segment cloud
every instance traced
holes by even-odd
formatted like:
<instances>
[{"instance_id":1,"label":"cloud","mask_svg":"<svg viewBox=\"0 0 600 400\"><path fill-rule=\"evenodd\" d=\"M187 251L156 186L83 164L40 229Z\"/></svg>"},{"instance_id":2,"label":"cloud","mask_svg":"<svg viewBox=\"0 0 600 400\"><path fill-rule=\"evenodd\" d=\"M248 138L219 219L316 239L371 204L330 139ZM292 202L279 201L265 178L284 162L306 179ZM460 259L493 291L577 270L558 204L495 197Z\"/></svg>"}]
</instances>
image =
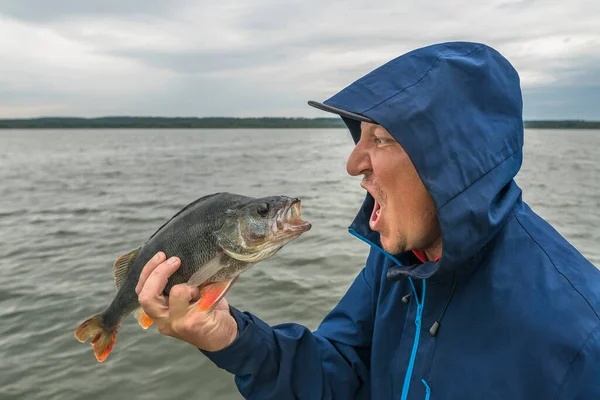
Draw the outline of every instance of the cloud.
<instances>
[{"instance_id":1,"label":"cloud","mask_svg":"<svg viewBox=\"0 0 600 400\"><path fill-rule=\"evenodd\" d=\"M163 71L150 69L131 59L119 58L97 51L94 47L61 35L54 30L43 26L32 26L16 21L0 17L0 37L3 38L0 44L0 88L0 117L21 117L39 115L40 111L46 110L45 115L82 115L88 112L98 114L94 110L101 112L110 110L120 103L135 102L137 99L169 85L174 79L173 74Z\"/></svg>"},{"instance_id":2,"label":"cloud","mask_svg":"<svg viewBox=\"0 0 600 400\"><path fill-rule=\"evenodd\" d=\"M590 101L599 102L597 87L600 83L595 66L600 62L600 32L597 27L600 2L581 0L566 2L538 1L501 1L483 2L461 0L450 3L380 1L376 3L354 0L324 2L313 0L258 0L251 2L224 0L217 2L183 0L167 2L159 1L6 1L0 4L0 79L0 115L34 116L45 110L51 115L74 115L133 114L142 115L323 116L305 105L308 99L322 100L383 63L417 47L441 41L464 40L483 42L495 47L510 60L520 73L524 92L526 117L547 118L571 117L600 119L600 111L586 104Z\"/></svg>"},{"instance_id":3,"label":"cloud","mask_svg":"<svg viewBox=\"0 0 600 400\"><path fill-rule=\"evenodd\" d=\"M169 12L172 6L168 2L160 0L88 0L84 1L70 0L3 0L0 6L0 13L25 21L38 22L46 22L87 17L149 17Z\"/></svg>"}]
</instances>

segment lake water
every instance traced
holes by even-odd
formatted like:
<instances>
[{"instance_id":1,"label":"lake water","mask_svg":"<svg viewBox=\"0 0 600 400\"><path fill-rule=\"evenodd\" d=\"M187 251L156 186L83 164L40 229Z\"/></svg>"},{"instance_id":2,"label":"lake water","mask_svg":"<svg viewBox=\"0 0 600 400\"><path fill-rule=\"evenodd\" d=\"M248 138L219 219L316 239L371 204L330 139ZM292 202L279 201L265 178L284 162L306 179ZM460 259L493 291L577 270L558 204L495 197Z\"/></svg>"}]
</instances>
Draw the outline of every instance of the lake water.
<instances>
[{"instance_id":1,"label":"lake water","mask_svg":"<svg viewBox=\"0 0 600 400\"><path fill-rule=\"evenodd\" d=\"M111 266L117 257L138 247L156 228L186 204L200 196L217 191L228 191L259 196L279 193L303 199L303 215L314 224L312 230L242 276L226 297L233 306L253 312L271 324L293 321L314 328L339 299L362 266L369 248L346 231L364 197L358 178L347 176L344 163L353 145L346 130L330 130L70 130L0 131L0 378L0 399L164 399L187 398L216 400L240 398L231 375L218 369L192 346L159 334L154 327L143 331L132 316L123 322L114 348L106 363L97 363L88 344L82 345L72 335L77 325L106 306L115 294ZM517 179L524 191L524 199L600 268L600 131L526 130L524 166Z\"/></svg>"}]
</instances>

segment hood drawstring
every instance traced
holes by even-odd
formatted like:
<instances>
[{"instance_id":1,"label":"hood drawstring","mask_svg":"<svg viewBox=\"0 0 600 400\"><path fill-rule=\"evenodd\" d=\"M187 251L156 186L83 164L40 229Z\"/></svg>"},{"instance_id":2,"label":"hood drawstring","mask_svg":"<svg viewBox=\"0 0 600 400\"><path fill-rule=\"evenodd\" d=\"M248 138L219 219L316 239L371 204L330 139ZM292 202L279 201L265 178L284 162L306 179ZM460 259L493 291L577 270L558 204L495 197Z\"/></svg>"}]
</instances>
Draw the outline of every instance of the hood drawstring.
<instances>
[{"instance_id":1,"label":"hood drawstring","mask_svg":"<svg viewBox=\"0 0 600 400\"><path fill-rule=\"evenodd\" d=\"M456 274L454 276L453 282L452 286L451 291L443 311L440 316L433 324L429 330L431 336L435 337L438 331L443 317L452 299L456 284L457 280ZM408 293L400 299L404 304L408 304L410 300L412 293Z\"/></svg>"},{"instance_id":2,"label":"hood drawstring","mask_svg":"<svg viewBox=\"0 0 600 400\"><path fill-rule=\"evenodd\" d=\"M453 283L450 294L443 311L442 312L440 316L434 323L431 327L429 331L430 335L434 337L435 337L437 333L442 319L449 305L453 295L455 288L457 280L457 278L455 274L454 277Z\"/></svg>"}]
</instances>

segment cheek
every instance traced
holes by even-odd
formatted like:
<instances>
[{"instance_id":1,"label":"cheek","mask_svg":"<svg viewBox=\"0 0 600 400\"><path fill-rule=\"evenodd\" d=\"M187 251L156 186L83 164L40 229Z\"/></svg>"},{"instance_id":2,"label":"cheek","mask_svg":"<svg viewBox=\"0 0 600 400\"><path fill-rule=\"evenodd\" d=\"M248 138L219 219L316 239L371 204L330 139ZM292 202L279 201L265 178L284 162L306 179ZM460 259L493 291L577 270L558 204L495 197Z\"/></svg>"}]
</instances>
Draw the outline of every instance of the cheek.
<instances>
[{"instance_id":1,"label":"cheek","mask_svg":"<svg viewBox=\"0 0 600 400\"><path fill-rule=\"evenodd\" d=\"M398 162L394 159L395 163L389 162L385 168L381 168L378 172L379 183L382 190L388 198L390 204L394 203L398 204L398 211L412 205L412 203L416 202L415 193L422 185L411 163L403 160L405 162Z\"/></svg>"},{"instance_id":2,"label":"cheek","mask_svg":"<svg viewBox=\"0 0 600 400\"><path fill-rule=\"evenodd\" d=\"M255 221L254 220L252 224L248 224L248 228L245 233L246 239L250 242L262 241L269 237L272 232L272 227L269 221L264 221Z\"/></svg>"},{"instance_id":3,"label":"cheek","mask_svg":"<svg viewBox=\"0 0 600 400\"><path fill-rule=\"evenodd\" d=\"M416 237L420 237L429 233L434 227L434 222L437 221L435 206L429 194L420 181L419 182L412 191L411 202L410 206L406 205L408 210L409 206L413 211L410 215L403 215L410 223L410 228Z\"/></svg>"},{"instance_id":4,"label":"cheek","mask_svg":"<svg viewBox=\"0 0 600 400\"><path fill-rule=\"evenodd\" d=\"M401 171L394 175L393 179L389 178L388 181L393 182L386 191L388 195L388 202L390 219L389 223L398 229L405 230L419 230L425 215L429 215L435 212L435 208L431 199L427 191L416 172L410 163L406 165L398 166L396 171Z\"/></svg>"}]
</instances>

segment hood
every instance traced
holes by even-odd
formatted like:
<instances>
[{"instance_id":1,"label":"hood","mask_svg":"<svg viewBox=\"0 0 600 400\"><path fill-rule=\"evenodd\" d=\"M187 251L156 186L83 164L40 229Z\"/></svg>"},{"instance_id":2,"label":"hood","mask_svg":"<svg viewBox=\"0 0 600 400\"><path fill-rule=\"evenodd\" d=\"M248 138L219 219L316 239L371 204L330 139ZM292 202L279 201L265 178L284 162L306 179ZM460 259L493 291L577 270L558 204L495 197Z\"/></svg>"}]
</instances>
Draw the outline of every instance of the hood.
<instances>
[{"instance_id":1,"label":"hood","mask_svg":"<svg viewBox=\"0 0 600 400\"><path fill-rule=\"evenodd\" d=\"M401 274L419 278L427 278L442 271L453 271L475 256L497 233L521 199L521 191L513 179L521 167L523 138L522 101L519 76L509 62L497 51L483 44L461 42L434 45L418 49L398 57L364 76L324 102L325 107L344 110L340 115L348 127L356 144L360 136L360 119L370 119L386 128L406 151L434 202L442 231L442 257L436 262L405 266L399 269ZM369 193L350 228L369 241L380 246L378 233L371 230L368 223L374 203ZM402 260L408 259L407 254L395 256ZM349 118L353 114L358 114L360 118Z\"/></svg>"}]
</instances>

